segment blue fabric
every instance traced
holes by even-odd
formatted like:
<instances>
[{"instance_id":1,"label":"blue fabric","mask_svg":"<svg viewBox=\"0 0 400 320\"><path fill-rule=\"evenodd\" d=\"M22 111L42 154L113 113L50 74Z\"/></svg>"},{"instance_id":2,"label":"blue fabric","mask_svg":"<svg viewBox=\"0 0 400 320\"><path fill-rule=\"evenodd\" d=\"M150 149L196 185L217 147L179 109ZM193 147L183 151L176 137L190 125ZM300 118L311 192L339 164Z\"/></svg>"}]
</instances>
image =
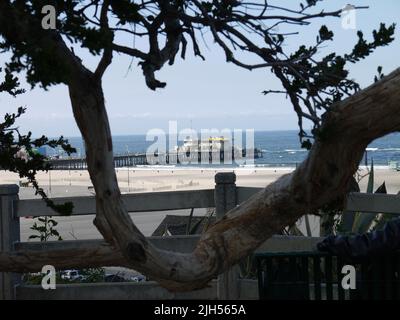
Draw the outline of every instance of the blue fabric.
<instances>
[{"instance_id":1,"label":"blue fabric","mask_svg":"<svg viewBox=\"0 0 400 320\"><path fill-rule=\"evenodd\" d=\"M382 255L390 254L397 250L400 250L400 217L387 222L384 226L383 229L359 235L345 236L340 235L336 236L329 236L316 245L319 251L326 252L342 257L346 260L355 261L360 261Z\"/></svg>"}]
</instances>

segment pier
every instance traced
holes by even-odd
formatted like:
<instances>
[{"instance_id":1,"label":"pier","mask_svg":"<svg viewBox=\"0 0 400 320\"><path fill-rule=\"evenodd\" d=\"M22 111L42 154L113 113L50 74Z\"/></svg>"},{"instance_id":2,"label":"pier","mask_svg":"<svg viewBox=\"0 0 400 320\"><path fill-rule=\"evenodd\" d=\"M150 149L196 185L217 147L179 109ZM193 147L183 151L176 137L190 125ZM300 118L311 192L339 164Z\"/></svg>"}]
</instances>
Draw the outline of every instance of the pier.
<instances>
[{"instance_id":1,"label":"pier","mask_svg":"<svg viewBox=\"0 0 400 320\"><path fill-rule=\"evenodd\" d=\"M147 153L136 153L114 156L114 168L131 167L146 165L172 165L181 164L198 165L221 164L227 164L248 160L245 156L251 152L244 150L241 155L231 153L225 154L224 150L217 150L219 151L196 152L176 153L178 152L158 153L151 154ZM48 161L51 165L51 170L87 170L87 165L86 158L66 158L62 159L49 159ZM261 158L263 155L259 149L254 149L254 157L248 157L253 159Z\"/></svg>"}]
</instances>

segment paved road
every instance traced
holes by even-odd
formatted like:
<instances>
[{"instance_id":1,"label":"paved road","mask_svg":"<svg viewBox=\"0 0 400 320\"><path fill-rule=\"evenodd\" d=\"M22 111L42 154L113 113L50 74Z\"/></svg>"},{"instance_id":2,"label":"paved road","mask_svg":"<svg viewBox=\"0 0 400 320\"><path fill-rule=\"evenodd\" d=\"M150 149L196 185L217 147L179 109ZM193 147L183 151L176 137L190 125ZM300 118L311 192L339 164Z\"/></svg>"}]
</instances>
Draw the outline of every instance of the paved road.
<instances>
[{"instance_id":1,"label":"paved road","mask_svg":"<svg viewBox=\"0 0 400 320\"><path fill-rule=\"evenodd\" d=\"M101 239L102 237L93 224L94 215L89 215L85 216L55 217L59 224L58 223L57 229L64 240L68 240L81 239L79 240L90 239ZM131 213L130 215L135 223L145 236L150 236L167 214L180 215L188 215L191 211L186 209L184 210L177 210L150 212L141 212ZM71 187L61 186L53 186L49 196L68 197L94 195L86 186L75 186ZM21 241L27 241L28 237L32 234L32 230L28 229L33 225L33 219L27 218L21 218ZM20 199L35 198L32 188L20 188ZM203 215L206 213L206 209L195 209L194 214L197 215ZM44 188L47 193L49 191L47 186Z\"/></svg>"},{"instance_id":2,"label":"paved road","mask_svg":"<svg viewBox=\"0 0 400 320\"><path fill-rule=\"evenodd\" d=\"M93 224L94 215L89 215L87 216L55 217L59 224L58 224L57 229L64 240L72 240L77 239L81 240L86 239L101 239L102 237ZM164 218L166 214L181 215L188 215L191 210L170 210L172 211L154 212L141 212L131 213L130 215L134 222L143 233L146 236L150 236ZM26 241L33 231L29 229L33 223L33 219L27 218L21 218L21 241ZM195 209L194 214L197 215L204 215L207 209Z\"/></svg>"}]
</instances>

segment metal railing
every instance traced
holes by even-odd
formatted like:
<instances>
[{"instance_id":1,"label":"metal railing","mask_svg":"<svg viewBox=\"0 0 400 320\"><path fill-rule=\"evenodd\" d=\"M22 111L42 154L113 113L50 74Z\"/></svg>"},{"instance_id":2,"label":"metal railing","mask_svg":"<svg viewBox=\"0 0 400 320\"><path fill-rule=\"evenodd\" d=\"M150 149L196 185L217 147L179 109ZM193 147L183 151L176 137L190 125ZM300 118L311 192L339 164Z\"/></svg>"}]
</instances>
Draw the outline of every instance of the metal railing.
<instances>
[{"instance_id":1,"label":"metal railing","mask_svg":"<svg viewBox=\"0 0 400 320\"><path fill-rule=\"evenodd\" d=\"M340 257L318 252L300 252L296 253L262 253L256 254L257 267L258 273L259 295L260 299L271 300L366 300L374 299L385 300L400 299L400 253L398 252L387 255L350 262L355 272L354 287L348 290L343 289L342 282L344 275L342 271L343 266L350 263L345 261Z\"/></svg>"}]
</instances>

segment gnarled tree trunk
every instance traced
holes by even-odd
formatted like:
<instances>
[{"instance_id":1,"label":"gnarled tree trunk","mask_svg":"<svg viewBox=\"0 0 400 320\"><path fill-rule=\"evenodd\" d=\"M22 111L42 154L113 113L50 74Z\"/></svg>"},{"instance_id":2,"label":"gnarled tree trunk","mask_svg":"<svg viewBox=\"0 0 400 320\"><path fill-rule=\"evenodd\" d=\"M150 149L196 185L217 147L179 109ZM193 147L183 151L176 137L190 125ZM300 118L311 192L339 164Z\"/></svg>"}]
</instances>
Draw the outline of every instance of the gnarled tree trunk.
<instances>
[{"instance_id":1,"label":"gnarled tree trunk","mask_svg":"<svg viewBox=\"0 0 400 320\"><path fill-rule=\"evenodd\" d=\"M274 234L297 221L299 217L333 201L341 202L344 198L348 183L357 169L366 147L371 141L391 132L400 131L400 69L396 70L379 82L351 97L333 106L323 119L321 140L315 142L306 160L292 173L282 177L248 200L232 210L221 220L214 224L201 238L193 252L188 254L176 253L158 249L148 242L131 220L122 201L113 165L112 141L102 89L101 78L112 58L112 51L109 45L104 48L103 57L95 72L89 71L66 45L58 32L31 28L40 24L35 18L18 11L7 1L0 1L0 21L13 21L9 25L3 23L3 35L17 44L27 42L30 38L35 38L35 48L44 48L69 72L57 81L68 84L74 115L86 144L88 168L96 193L97 214L95 224L109 245L81 247L75 250L50 250L45 252L23 251L16 253L0 252L0 271L39 271L44 264L51 264L58 268L116 265L122 265L133 268L156 280L165 287L172 290L189 290L203 287L216 275L226 270L252 251ZM174 28L170 28L170 36L164 51L160 51L163 64L175 54L180 39L174 36ZM152 77L152 71L145 67L148 82L153 88L163 86ZM101 14L101 28L107 30L107 0Z\"/></svg>"},{"instance_id":2,"label":"gnarled tree trunk","mask_svg":"<svg viewBox=\"0 0 400 320\"><path fill-rule=\"evenodd\" d=\"M74 253L70 251L48 251L47 254L25 251L17 255L4 253L0 254L0 270L31 271L40 269L44 261L57 267L79 266L87 266L86 258L92 254L94 258L90 259L90 263L97 265L126 265L151 277L170 290L190 290L203 287L211 279L231 266L250 253L274 234L282 230L285 226L295 223L299 217L334 201L343 202L349 181L357 169L366 147L373 140L391 132L400 131L400 69L397 69L382 80L353 96L336 104L323 120L322 130L327 138L315 142L307 158L293 173L283 176L260 192L228 213L225 218L213 225L201 238L194 251L189 254L174 253L158 249L149 243L132 222L122 202L113 166L112 143L100 81L88 71L78 71L69 84L70 94L75 117L86 143L89 173L96 191L97 215L95 224L106 239L114 248L107 246L96 248L92 247L82 248ZM74 254L74 260L68 265L68 254ZM27 261L31 261L29 266L25 265Z\"/></svg>"}]
</instances>

